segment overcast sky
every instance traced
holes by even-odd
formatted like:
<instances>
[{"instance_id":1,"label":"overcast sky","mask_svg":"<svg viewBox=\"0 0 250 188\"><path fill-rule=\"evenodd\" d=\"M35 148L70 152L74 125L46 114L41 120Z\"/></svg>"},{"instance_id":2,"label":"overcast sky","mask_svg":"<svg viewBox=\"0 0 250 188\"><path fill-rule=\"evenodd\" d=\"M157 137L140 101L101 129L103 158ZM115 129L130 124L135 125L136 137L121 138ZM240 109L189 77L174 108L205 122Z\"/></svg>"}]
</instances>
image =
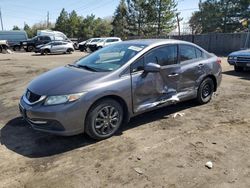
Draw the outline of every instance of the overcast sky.
<instances>
[{"instance_id":1,"label":"overcast sky","mask_svg":"<svg viewBox=\"0 0 250 188\"><path fill-rule=\"evenodd\" d=\"M47 17L47 13L49 10L50 20L51 22L55 22L55 21L63 7L69 12L76 10L78 14L84 16L92 14L96 15L98 17L103 17L112 16L120 0L44 0L40 1L28 0L0 0L0 5L2 12L3 24L5 30L9 30L13 28L14 24L23 29L24 22L30 25L41 21L45 21ZM188 18L192 15L192 12L198 9L198 4L199 0L179 0L178 9L181 13L181 17L184 18L183 23L187 22Z\"/></svg>"}]
</instances>

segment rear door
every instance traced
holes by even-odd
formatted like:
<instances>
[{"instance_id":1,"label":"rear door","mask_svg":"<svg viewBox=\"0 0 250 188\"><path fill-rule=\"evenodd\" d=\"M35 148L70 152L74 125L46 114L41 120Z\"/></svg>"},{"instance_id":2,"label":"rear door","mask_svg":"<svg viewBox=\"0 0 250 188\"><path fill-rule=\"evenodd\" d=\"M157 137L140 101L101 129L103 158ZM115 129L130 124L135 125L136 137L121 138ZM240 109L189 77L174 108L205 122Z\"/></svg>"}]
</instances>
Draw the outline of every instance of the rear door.
<instances>
[{"instance_id":1,"label":"rear door","mask_svg":"<svg viewBox=\"0 0 250 188\"><path fill-rule=\"evenodd\" d=\"M56 53L60 51L60 42L53 42L51 47L51 51L52 53Z\"/></svg>"},{"instance_id":2,"label":"rear door","mask_svg":"<svg viewBox=\"0 0 250 188\"><path fill-rule=\"evenodd\" d=\"M196 89L198 82L199 78L203 76L205 74L204 65L206 60L205 55L201 50L194 46L190 45L186 45L180 44L179 47L179 57L180 61L181 71L180 83L178 89L183 95L184 98L189 97L196 94Z\"/></svg>"},{"instance_id":3,"label":"rear door","mask_svg":"<svg viewBox=\"0 0 250 188\"><path fill-rule=\"evenodd\" d=\"M180 70L180 65L178 64L177 45L166 45L153 49L139 59L131 65L132 94L133 100L133 109L135 113L144 111L164 104L172 101L172 99L177 93L178 84L180 76L179 74ZM145 73L143 70L145 65L149 63L158 63L161 67L161 71L156 73Z\"/></svg>"}]
</instances>

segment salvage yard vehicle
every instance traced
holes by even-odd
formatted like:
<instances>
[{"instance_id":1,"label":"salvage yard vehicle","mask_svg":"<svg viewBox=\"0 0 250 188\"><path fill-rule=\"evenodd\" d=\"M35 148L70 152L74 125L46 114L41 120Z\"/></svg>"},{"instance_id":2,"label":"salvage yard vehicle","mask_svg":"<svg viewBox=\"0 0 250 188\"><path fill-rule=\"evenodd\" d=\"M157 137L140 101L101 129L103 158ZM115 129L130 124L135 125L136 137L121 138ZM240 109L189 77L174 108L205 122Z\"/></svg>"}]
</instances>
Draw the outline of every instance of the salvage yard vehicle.
<instances>
[{"instance_id":1,"label":"salvage yard vehicle","mask_svg":"<svg viewBox=\"0 0 250 188\"><path fill-rule=\"evenodd\" d=\"M0 31L0 40L6 40L8 43L9 47L10 47L15 51L19 51L21 48L20 42L28 39L27 34L25 31Z\"/></svg>"},{"instance_id":2,"label":"salvage yard vehicle","mask_svg":"<svg viewBox=\"0 0 250 188\"><path fill-rule=\"evenodd\" d=\"M36 46L41 45L47 44L48 43L52 41L51 37L49 36L38 36L34 37L31 39L24 41L23 41L20 43L21 47L25 49L28 52L33 52L35 50Z\"/></svg>"},{"instance_id":3,"label":"salvage yard vehicle","mask_svg":"<svg viewBox=\"0 0 250 188\"><path fill-rule=\"evenodd\" d=\"M96 38L90 41L91 42L86 43L86 51L88 52L92 52L96 50L95 48L97 43L103 39L101 38Z\"/></svg>"},{"instance_id":4,"label":"salvage yard vehicle","mask_svg":"<svg viewBox=\"0 0 250 188\"><path fill-rule=\"evenodd\" d=\"M228 57L228 62L229 64L234 66L234 70L237 72L240 72L245 70L250 69L250 49L244 49L246 50L242 50L230 53Z\"/></svg>"},{"instance_id":5,"label":"salvage yard vehicle","mask_svg":"<svg viewBox=\"0 0 250 188\"><path fill-rule=\"evenodd\" d=\"M40 54L45 55L55 53L72 53L74 50L73 44L71 42L59 41L54 41L47 44L38 46L37 46L35 50L36 53L42 53Z\"/></svg>"},{"instance_id":6,"label":"salvage yard vehicle","mask_svg":"<svg viewBox=\"0 0 250 188\"><path fill-rule=\"evenodd\" d=\"M91 51L94 51L102 48L109 45L117 43L122 41L120 38L116 37L106 37L108 38L104 38L102 39L93 46L93 50Z\"/></svg>"},{"instance_id":7,"label":"salvage yard vehicle","mask_svg":"<svg viewBox=\"0 0 250 188\"><path fill-rule=\"evenodd\" d=\"M95 139L104 139L114 135L122 123L128 122L130 118L142 113L179 102L192 99L196 99L199 104L205 104L209 102L219 86L222 78L220 60L214 55L209 53L195 44L177 40L155 39L149 40L135 40L122 42L108 46L80 59L74 63L61 67L55 69L43 74L32 81L27 88L19 103L20 112L24 118L34 129L51 133L62 135L74 135L84 132Z\"/></svg>"},{"instance_id":8,"label":"salvage yard vehicle","mask_svg":"<svg viewBox=\"0 0 250 188\"><path fill-rule=\"evenodd\" d=\"M100 38L91 38L85 41L80 42L78 45L79 50L83 52L83 51L87 51L89 47L90 44L95 43L96 43L102 39Z\"/></svg>"}]
</instances>

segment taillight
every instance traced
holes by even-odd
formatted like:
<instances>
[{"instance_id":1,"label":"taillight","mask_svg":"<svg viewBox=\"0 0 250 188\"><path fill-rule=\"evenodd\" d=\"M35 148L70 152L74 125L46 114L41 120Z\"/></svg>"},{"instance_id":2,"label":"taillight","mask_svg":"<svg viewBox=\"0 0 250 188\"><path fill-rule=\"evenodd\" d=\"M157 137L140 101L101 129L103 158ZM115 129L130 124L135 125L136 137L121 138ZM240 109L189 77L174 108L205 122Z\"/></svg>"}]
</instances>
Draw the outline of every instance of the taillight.
<instances>
[{"instance_id":1,"label":"taillight","mask_svg":"<svg viewBox=\"0 0 250 188\"><path fill-rule=\"evenodd\" d=\"M220 58L218 58L217 61L218 64L221 64L222 62Z\"/></svg>"}]
</instances>

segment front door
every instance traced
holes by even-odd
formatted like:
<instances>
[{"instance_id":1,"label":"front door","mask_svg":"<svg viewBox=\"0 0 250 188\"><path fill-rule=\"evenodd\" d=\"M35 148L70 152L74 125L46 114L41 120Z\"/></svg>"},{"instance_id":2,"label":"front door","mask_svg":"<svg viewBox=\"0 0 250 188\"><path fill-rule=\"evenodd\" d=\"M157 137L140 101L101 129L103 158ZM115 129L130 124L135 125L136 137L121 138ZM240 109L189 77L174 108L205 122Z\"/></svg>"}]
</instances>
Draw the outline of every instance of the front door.
<instances>
[{"instance_id":1,"label":"front door","mask_svg":"<svg viewBox=\"0 0 250 188\"><path fill-rule=\"evenodd\" d=\"M155 107L174 102L178 101L177 94L178 83L180 78L180 66L177 60L177 45L166 45L153 49L146 54L131 65L132 94L133 100L133 109L135 113L142 112ZM147 73L142 69L149 63L158 63L161 67L161 71L152 73Z\"/></svg>"}]
</instances>

